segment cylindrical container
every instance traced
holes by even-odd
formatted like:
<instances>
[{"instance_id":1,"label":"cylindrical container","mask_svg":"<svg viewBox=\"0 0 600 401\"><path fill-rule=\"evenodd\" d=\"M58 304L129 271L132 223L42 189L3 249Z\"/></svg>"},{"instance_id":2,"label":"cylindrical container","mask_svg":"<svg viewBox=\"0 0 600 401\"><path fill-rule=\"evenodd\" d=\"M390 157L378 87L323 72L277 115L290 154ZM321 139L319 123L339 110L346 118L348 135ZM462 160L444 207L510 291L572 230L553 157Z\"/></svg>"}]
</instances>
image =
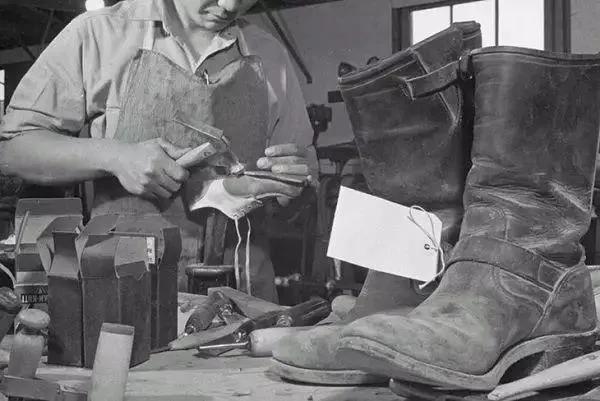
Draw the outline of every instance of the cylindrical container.
<instances>
[{"instance_id":1,"label":"cylindrical container","mask_svg":"<svg viewBox=\"0 0 600 401\"><path fill-rule=\"evenodd\" d=\"M25 378L34 378L40 361L45 344L46 338L42 330L46 330L50 322L48 314L40 310L34 309L27 309L18 314L17 319L20 324L15 335L10 355L10 359L7 371L7 375Z\"/></svg>"},{"instance_id":2,"label":"cylindrical container","mask_svg":"<svg viewBox=\"0 0 600 401\"><path fill-rule=\"evenodd\" d=\"M88 395L88 401L122 401L124 397L129 368L134 336L134 327L130 326L108 323L103 323L99 338L93 366L91 389Z\"/></svg>"}]
</instances>

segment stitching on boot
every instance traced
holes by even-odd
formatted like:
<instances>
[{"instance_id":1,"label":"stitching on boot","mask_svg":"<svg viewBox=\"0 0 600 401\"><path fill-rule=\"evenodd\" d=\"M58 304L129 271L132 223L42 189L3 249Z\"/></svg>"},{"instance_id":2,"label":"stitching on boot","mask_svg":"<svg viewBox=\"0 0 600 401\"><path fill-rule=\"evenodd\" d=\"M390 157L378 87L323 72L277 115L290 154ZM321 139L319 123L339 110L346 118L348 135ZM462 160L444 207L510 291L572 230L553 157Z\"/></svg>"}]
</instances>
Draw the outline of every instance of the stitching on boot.
<instances>
[{"instance_id":1,"label":"stitching on boot","mask_svg":"<svg viewBox=\"0 0 600 401\"><path fill-rule=\"evenodd\" d=\"M458 255L452 257L452 263L460 261L477 262L495 266L507 272L522 278L532 284L545 289L550 292L554 290L554 287L558 280L553 283L538 280L540 276L540 269L546 269L547 273L558 272L564 271L559 267L552 263L536 252L530 250L519 246L509 241L497 238L481 236L472 236L461 240L457 246ZM472 242L481 242L480 246L488 243L496 243L503 247L508 251L512 249L519 253L511 258L495 260L491 260L491 258L478 252L474 252L469 249ZM536 269L531 269L532 277L519 272L523 270L513 271L505 265L509 262L519 263L519 257L525 258L521 264L526 263L531 265L536 264Z\"/></svg>"},{"instance_id":2,"label":"stitching on boot","mask_svg":"<svg viewBox=\"0 0 600 401\"><path fill-rule=\"evenodd\" d=\"M544 312L535 326L529 334L527 338L531 338L544 323L554 309L554 304L558 298L562 295L562 291L565 291L567 286L571 285L570 280L582 274L589 274L585 265L581 263L565 271L548 299L544 308ZM581 297L585 297L584 293Z\"/></svg>"},{"instance_id":3,"label":"stitching on boot","mask_svg":"<svg viewBox=\"0 0 600 401\"><path fill-rule=\"evenodd\" d=\"M347 87L342 89L344 92L349 91L355 90L362 87L370 84L377 80L390 76L397 72L398 70L406 68L418 62L416 61L418 60L413 59L403 64L399 65L388 71L384 73L379 71L379 74L375 74L373 77L359 83L355 84L343 83L339 85L347 85ZM366 73L372 71L366 70L357 72L355 77L352 78L356 79L360 79L359 75L367 75Z\"/></svg>"},{"instance_id":4,"label":"stitching on boot","mask_svg":"<svg viewBox=\"0 0 600 401\"><path fill-rule=\"evenodd\" d=\"M518 279L522 278L514 275L509 272L492 267L492 275L493 279L498 285L498 287L503 290L500 294L509 300L513 300L516 299L520 301L526 301L530 304L534 306L537 310L540 316L543 316L545 303L541 305L536 302L532 302L532 300L527 298L523 294L518 294L508 289L504 284L504 280L500 276L501 273L516 277ZM510 339L510 336L507 336L504 341L501 342L501 349L505 350L506 349L515 343L514 339ZM523 338L527 338L532 333L524 333L525 336ZM516 342L522 341L522 338L516 338ZM547 294L547 298L548 298L550 294Z\"/></svg>"}]
</instances>

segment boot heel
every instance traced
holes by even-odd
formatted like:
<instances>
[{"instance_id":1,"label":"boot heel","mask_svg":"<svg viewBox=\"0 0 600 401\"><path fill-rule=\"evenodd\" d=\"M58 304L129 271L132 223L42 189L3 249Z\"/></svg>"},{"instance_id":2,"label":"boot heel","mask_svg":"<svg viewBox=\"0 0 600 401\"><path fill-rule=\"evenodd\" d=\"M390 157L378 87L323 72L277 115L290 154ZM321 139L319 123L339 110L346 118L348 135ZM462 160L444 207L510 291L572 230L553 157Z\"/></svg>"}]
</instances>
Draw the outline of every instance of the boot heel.
<instances>
[{"instance_id":1,"label":"boot heel","mask_svg":"<svg viewBox=\"0 0 600 401\"><path fill-rule=\"evenodd\" d=\"M596 341L598 338L598 333L583 338L572 336L574 337L563 338L560 343L546 351L531 355L520 360L508 368L501 380L501 383L512 382L542 371L558 364L594 351Z\"/></svg>"}]
</instances>

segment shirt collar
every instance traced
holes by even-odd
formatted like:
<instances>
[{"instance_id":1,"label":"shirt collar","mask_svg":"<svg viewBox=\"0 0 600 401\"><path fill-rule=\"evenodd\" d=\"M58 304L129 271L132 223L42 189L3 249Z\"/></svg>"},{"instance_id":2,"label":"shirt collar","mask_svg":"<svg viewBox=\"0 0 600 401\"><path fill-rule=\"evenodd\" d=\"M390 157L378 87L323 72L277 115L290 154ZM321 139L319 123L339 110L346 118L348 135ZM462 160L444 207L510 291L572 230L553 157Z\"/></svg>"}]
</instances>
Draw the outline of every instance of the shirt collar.
<instances>
[{"instance_id":1,"label":"shirt collar","mask_svg":"<svg viewBox=\"0 0 600 401\"><path fill-rule=\"evenodd\" d=\"M165 10L165 0L135 0L130 2L129 20L155 21L162 22L167 28L173 24L169 21L172 17ZM234 21L231 25L219 32L217 36L224 41L231 41L235 42L240 35L240 28L238 22Z\"/></svg>"},{"instance_id":2,"label":"shirt collar","mask_svg":"<svg viewBox=\"0 0 600 401\"><path fill-rule=\"evenodd\" d=\"M160 0L134 0L129 2L129 15L128 19L132 20L153 21L162 21L162 8L163 2Z\"/></svg>"}]
</instances>

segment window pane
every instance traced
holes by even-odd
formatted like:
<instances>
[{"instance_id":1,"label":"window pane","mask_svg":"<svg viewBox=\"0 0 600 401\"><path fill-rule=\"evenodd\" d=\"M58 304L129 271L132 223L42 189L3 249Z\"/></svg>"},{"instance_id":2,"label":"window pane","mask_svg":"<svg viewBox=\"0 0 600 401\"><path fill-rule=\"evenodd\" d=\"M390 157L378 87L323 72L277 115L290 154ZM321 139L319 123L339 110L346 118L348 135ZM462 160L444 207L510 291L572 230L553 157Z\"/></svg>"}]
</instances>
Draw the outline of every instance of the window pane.
<instances>
[{"instance_id":1,"label":"window pane","mask_svg":"<svg viewBox=\"0 0 600 401\"><path fill-rule=\"evenodd\" d=\"M450 9L449 5L444 7L439 7L411 12L412 22L412 44L416 43L450 26Z\"/></svg>"},{"instance_id":2,"label":"window pane","mask_svg":"<svg viewBox=\"0 0 600 401\"><path fill-rule=\"evenodd\" d=\"M453 22L468 21L472 20L480 23L482 32L482 42L483 46L495 46L495 5L494 0L485 0L468 3L453 5Z\"/></svg>"},{"instance_id":3,"label":"window pane","mask_svg":"<svg viewBox=\"0 0 600 401\"><path fill-rule=\"evenodd\" d=\"M544 0L499 0L499 45L518 46L544 50Z\"/></svg>"}]
</instances>

